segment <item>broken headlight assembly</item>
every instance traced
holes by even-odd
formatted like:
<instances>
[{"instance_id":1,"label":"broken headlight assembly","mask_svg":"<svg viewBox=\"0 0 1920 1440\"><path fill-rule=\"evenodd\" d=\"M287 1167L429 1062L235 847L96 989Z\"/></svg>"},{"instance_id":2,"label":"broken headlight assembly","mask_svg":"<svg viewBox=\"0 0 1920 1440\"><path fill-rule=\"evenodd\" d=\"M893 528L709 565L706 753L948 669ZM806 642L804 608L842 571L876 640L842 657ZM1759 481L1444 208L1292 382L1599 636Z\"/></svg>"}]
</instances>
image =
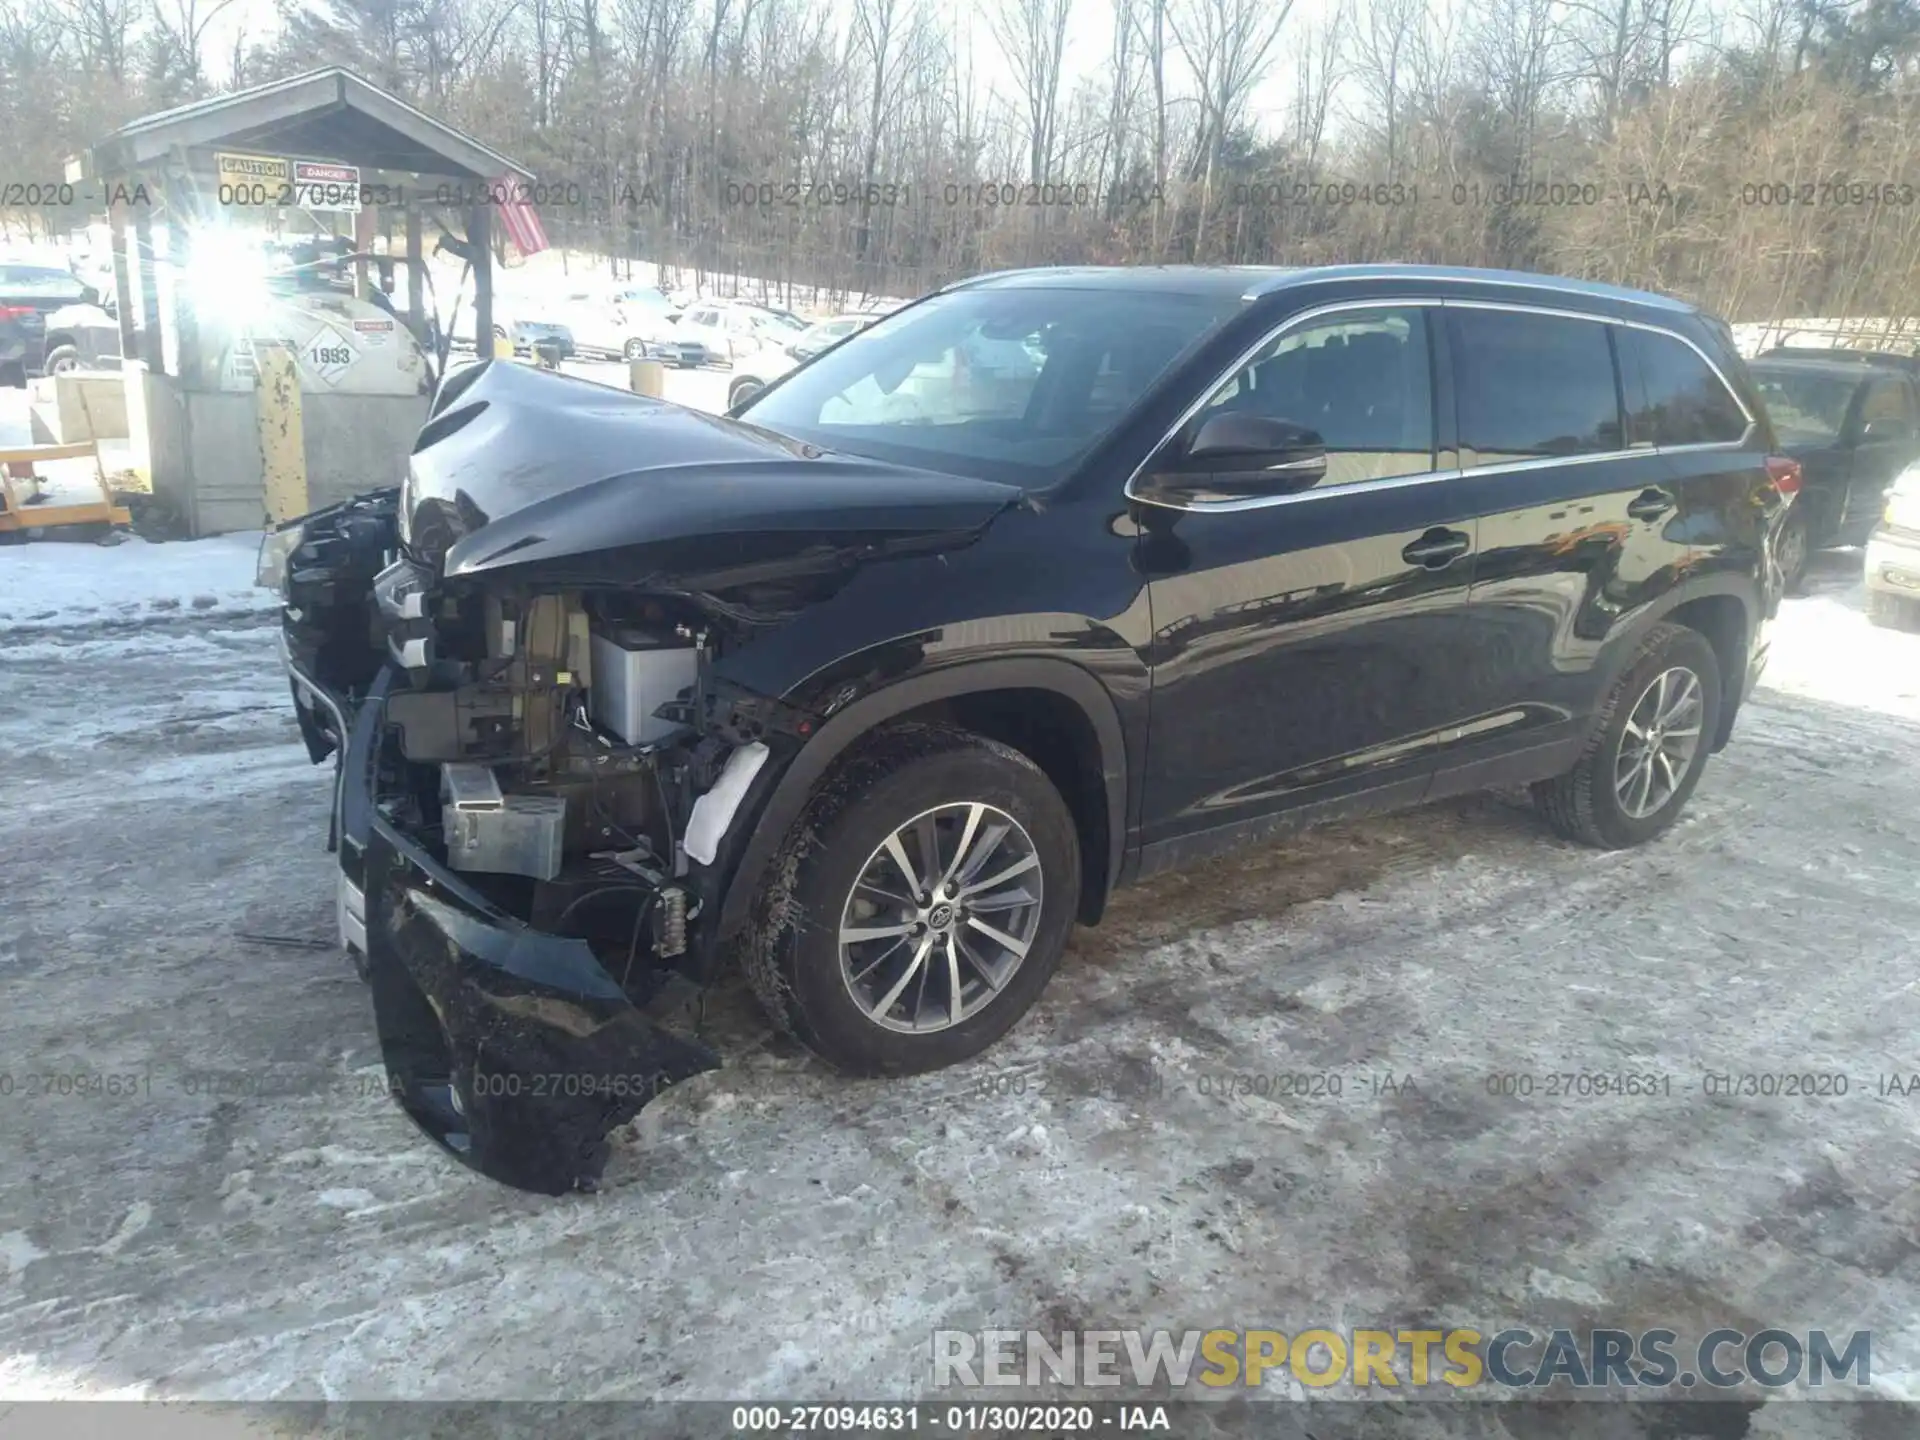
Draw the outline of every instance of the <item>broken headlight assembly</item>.
<instances>
[{"instance_id":1,"label":"broken headlight assembly","mask_svg":"<svg viewBox=\"0 0 1920 1440\"><path fill-rule=\"evenodd\" d=\"M303 542L305 535L305 523L295 521L268 532L262 538L256 562L256 585L281 594L285 594L290 558Z\"/></svg>"}]
</instances>

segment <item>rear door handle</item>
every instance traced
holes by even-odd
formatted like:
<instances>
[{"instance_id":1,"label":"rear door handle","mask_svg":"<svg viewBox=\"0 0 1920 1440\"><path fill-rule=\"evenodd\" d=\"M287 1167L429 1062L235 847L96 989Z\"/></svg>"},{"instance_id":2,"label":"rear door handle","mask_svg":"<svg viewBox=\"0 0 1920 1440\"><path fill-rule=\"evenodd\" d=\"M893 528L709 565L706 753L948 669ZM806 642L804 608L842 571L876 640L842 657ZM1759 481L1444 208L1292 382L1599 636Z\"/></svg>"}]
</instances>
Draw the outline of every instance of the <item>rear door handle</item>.
<instances>
[{"instance_id":1,"label":"rear door handle","mask_svg":"<svg viewBox=\"0 0 1920 1440\"><path fill-rule=\"evenodd\" d=\"M1403 559L1409 564L1432 570L1442 569L1467 552L1471 544L1470 536L1463 532L1437 527L1428 531L1405 547L1402 552Z\"/></svg>"},{"instance_id":2,"label":"rear door handle","mask_svg":"<svg viewBox=\"0 0 1920 1440\"><path fill-rule=\"evenodd\" d=\"M1650 521L1657 519L1675 508L1675 501L1666 491L1656 488L1648 488L1627 505L1627 513L1632 518Z\"/></svg>"}]
</instances>

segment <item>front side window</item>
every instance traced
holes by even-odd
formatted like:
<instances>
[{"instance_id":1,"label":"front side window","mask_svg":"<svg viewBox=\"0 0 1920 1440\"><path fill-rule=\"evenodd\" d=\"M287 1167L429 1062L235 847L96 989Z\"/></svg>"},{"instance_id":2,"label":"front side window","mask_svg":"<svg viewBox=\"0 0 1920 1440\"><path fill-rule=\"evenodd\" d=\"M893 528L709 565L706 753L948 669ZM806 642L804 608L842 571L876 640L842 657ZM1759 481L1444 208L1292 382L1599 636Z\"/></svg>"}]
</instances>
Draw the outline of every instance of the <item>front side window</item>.
<instances>
[{"instance_id":1,"label":"front side window","mask_svg":"<svg viewBox=\"0 0 1920 1440\"><path fill-rule=\"evenodd\" d=\"M1449 307L1461 444L1468 464L1482 466L1535 459L1617 451L1624 448L1618 385L1608 324L1519 311Z\"/></svg>"},{"instance_id":2,"label":"front side window","mask_svg":"<svg viewBox=\"0 0 1920 1440\"><path fill-rule=\"evenodd\" d=\"M1327 470L1317 489L1426 472L1434 468L1435 436L1427 307L1401 308L1362 308L1323 315L1285 331L1216 390L1195 420L1226 412L1248 412L1303 427L1326 445Z\"/></svg>"},{"instance_id":3,"label":"front side window","mask_svg":"<svg viewBox=\"0 0 1920 1440\"><path fill-rule=\"evenodd\" d=\"M741 418L829 448L1041 488L1066 478L1077 462L1121 423L1151 386L1183 356L1240 308L1237 295L1069 287L1019 287L957 290L937 295L864 328L746 406Z\"/></svg>"},{"instance_id":4,"label":"front side window","mask_svg":"<svg viewBox=\"0 0 1920 1440\"><path fill-rule=\"evenodd\" d=\"M1664 446L1739 442L1746 433L1748 421L1737 400L1708 363L1691 347L1674 336L1648 331L1624 330L1617 336L1635 347L1645 404L1632 414L1633 439Z\"/></svg>"}]
</instances>

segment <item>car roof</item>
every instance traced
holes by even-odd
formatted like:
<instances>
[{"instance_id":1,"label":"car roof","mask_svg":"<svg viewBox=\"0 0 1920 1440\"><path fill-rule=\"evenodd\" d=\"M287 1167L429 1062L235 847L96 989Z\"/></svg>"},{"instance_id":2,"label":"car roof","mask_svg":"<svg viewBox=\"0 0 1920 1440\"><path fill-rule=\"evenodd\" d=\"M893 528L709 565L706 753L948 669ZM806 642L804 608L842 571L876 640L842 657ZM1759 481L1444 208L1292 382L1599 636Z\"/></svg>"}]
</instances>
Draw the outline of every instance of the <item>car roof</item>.
<instances>
[{"instance_id":1,"label":"car roof","mask_svg":"<svg viewBox=\"0 0 1920 1440\"><path fill-rule=\"evenodd\" d=\"M1408 280L1430 285L1476 285L1543 290L1689 314L1697 313L1697 307L1669 296L1593 281L1536 273L1466 267L1383 264L1354 264L1306 267L1216 266L1047 267L996 272L961 281L948 288L1066 288L1140 290L1209 295L1239 295L1247 301L1314 284L1359 280Z\"/></svg>"},{"instance_id":2,"label":"car roof","mask_svg":"<svg viewBox=\"0 0 1920 1440\"><path fill-rule=\"evenodd\" d=\"M1749 371L1785 371L1824 375L1832 378L1863 382L1889 372L1893 367L1875 367L1848 360L1797 355L1776 355L1761 355L1748 362Z\"/></svg>"},{"instance_id":3,"label":"car roof","mask_svg":"<svg viewBox=\"0 0 1920 1440\"><path fill-rule=\"evenodd\" d=\"M1797 359L1828 360L1844 363L1878 365L1892 368L1911 369L1920 368L1920 356L1895 352L1863 350L1836 346L1809 346L1783 345L1761 352L1755 359L1762 360Z\"/></svg>"}]
</instances>

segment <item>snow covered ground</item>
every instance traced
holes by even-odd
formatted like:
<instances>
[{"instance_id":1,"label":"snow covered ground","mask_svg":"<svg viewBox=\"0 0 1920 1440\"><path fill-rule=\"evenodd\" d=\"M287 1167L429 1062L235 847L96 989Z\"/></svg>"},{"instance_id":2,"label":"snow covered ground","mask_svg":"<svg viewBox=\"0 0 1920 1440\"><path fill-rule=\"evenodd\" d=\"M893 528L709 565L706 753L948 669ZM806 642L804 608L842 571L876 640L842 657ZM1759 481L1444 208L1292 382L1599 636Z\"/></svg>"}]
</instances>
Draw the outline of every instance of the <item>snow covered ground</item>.
<instances>
[{"instance_id":1,"label":"snow covered ground","mask_svg":"<svg viewBox=\"0 0 1920 1440\"><path fill-rule=\"evenodd\" d=\"M366 993L340 954L247 937L332 938L327 773L306 765L251 577L249 538L135 549L45 545L0 554L0 1294L0 1396L871 1398L927 1394L931 1329L1342 1325L1872 1327L1879 1390L1920 1399L1919 1100L1876 1095L1875 1077L1920 1069L1913 935L1920 929L1920 636L1872 630L1862 615L1857 556L1821 557L1812 595L1786 603L1766 684L1670 838L1640 851L1604 856L1558 843L1511 797L1489 796L1323 831L1163 878L1121 895L1104 926L1078 933L1047 997L1002 1046L968 1067L904 1082L846 1081L775 1038L737 988L718 995L704 1021L730 1065L661 1099L619 1143L604 1194L556 1201L509 1192L444 1161L383 1096ZM1489 1076L1623 1068L1672 1076L1672 1094L1555 1101L1498 1097ZM1700 1092L1707 1071L1844 1072L1845 1099L1726 1098ZM1673 1428L1673 1406L1641 1406L1611 1434L1815 1434L1740 1406L1708 1432ZM1260 1079L1303 1072L1345 1077L1343 1099L1280 1101ZM1364 1433L1506 1436L1467 1409ZM1366 1420L1316 1407L1314 1435L1358 1435ZM1891 1434L1828 1407L1818 1434ZM1393 1095L1365 1085L1383 1074L1416 1081ZM1569 1418L1532 1435L1589 1434Z\"/></svg>"},{"instance_id":2,"label":"snow covered ground","mask_svg":"<svg viewBox=\"0 0 1920 1440\"><path fill-rule=\"evenodd\" d=\"M51 539L0 550L0 631L19 632L89 626L127 626L193 612L205 618L224 618L272 609L273 596L253 585L260 532L242 532L190 542L151 543L134 537L116 546Z\"/></svg>"}]
</instances>

